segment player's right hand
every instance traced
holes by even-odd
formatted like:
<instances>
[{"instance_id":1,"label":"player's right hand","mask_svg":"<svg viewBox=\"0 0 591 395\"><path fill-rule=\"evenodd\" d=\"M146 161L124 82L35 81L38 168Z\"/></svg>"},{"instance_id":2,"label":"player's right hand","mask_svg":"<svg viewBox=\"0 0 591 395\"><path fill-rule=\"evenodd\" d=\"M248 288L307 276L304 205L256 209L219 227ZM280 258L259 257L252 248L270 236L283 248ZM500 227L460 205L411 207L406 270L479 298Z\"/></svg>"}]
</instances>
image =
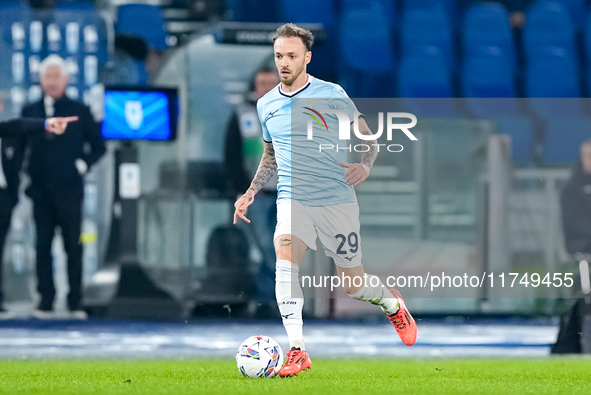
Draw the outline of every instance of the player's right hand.
<instances>
[{"instance_id":1,"label":"player's right hand","mask_svg":"<svg viewBox=\"0 0 591 395\"><path fill-rule=\"evenodd\" d=\"M233 224L237 224L239 218L243 219L245 222L249 223L251 222L245 215L248 207L253 203L255 194L253 189L249 188L234 204L235 209L234 216Z\"/></svg>"},{"instance_id":2,"label":"player's right hand","mask_svg":"<svg viewBox=\"0 0 591 395\"><path fill-rule=\"evenodd\" d=\"M59 135L63 134L69 122L73 122L78 120L78 116L71 116L69 117L54 117L46 119L46 130L52 133Z\"/></svg>"}]
</instances>

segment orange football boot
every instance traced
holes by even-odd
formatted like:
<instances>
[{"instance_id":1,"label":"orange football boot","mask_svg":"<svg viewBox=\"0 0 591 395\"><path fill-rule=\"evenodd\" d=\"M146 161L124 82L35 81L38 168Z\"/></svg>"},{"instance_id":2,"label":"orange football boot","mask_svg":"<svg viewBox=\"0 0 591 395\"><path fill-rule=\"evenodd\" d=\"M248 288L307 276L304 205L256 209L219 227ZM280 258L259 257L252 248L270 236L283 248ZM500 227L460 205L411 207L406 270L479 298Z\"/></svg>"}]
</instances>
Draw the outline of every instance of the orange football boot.
<instances>
[{"instance_id":1,"label":"orange football boot","mask_svg":"<svg viewBox=\"0 0 591 395\"><path fill-rule=\"evenodd\" d=\"M406 307L403 299L399 291L394 289L390 291L394 297L398 300L399 305L399 309L397 313L388 317L394 326L400 338L405 345L410 346L414 344L417 337L417 327L414 319Z\"/></svg>"},{"instance_id":2,"label":"orange football boot","mask_svg":"<svg viewBox=\"0 0 591 395\"><path fill-rule=\"evenodd\" d=\"M284 367L280 370L279 375L281 377L289 377L298 375L302 371L309 369L311 369L311 361L309 356L306 351L303 351L299 348L292 347L292 348L287 354L287 361Z\"/></svg>"}]
</instances>

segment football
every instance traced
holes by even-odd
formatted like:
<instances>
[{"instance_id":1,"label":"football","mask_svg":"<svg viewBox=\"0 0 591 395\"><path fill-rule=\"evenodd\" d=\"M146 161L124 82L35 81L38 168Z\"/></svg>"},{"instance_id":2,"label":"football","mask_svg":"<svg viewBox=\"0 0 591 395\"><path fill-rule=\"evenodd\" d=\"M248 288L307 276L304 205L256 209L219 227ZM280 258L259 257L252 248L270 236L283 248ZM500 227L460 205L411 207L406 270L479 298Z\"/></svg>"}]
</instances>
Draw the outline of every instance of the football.
<instances>
[{"instance_id":1,"label":"football","mask_svg":"<svg viewBox=\"0 0 591 395\"><path fill-rule=\"evenodd\" d=\"M267 378L274 377L283 366L283 353L281 347L271 338L267 336L252 336L245 340L240 346L237 352L236 357L237 367L243 376L251 378Z\"/></svg>"}]
</instances>

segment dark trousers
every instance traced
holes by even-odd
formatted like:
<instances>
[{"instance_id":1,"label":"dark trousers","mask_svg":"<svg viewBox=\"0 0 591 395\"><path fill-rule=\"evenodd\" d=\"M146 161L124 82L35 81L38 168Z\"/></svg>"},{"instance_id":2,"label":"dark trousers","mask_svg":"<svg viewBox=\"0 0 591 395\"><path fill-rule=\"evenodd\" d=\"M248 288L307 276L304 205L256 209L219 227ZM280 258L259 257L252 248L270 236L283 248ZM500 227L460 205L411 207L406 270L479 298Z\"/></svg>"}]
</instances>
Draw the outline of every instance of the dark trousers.
<instances>
[{"instance_id":1,"label":"dark trousers","mask_svg":"<svg viewBox=\"0 0 591 395\"><path fill-rule=\"evenodd\" d=\"M2 264L3 260L4 248L7 234L10 228L12 211L14 206L13 198L10 194L5 191L0 190L0 308L3 303L3 266Z\"/></svg>"},{"instance_id":2,"label":"dark trousers","mask_svg":"<svg viewBox=\"0 0 591 395\"><path fill-rule=\"evenodd\" d=\"M54 192L46 192L34 198L34 217L37 235L36 246L36 271L38 284L37 288L41 296L40 308L47 311L52 309L55 296L55 290L53 278L53 263L51 249L56 227L60 227L67 256L67 268L69 288L68 301L68 307L71 311L80 309L82 280L82 258L83 248L80 240L81 232L82 202L83 192L78 191L74 193Z\"/></svg>"}]
</instances>

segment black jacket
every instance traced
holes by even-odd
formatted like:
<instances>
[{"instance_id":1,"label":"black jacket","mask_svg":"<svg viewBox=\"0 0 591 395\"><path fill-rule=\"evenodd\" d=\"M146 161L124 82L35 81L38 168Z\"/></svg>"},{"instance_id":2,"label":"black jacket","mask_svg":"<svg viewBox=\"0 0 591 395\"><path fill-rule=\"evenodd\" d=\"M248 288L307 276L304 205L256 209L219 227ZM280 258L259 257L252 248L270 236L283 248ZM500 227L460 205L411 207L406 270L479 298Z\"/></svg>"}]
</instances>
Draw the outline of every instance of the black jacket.
<instances>
[{"instance_id":1,"label":"black jacket","mask_svg":"<svg viewBox=\"0 0 591 395\"><path fill-rule=\"evenodd\" d=\"M561 205L566 249L569 253L573 254L577 252L586 253L591 253L591 174L584 173L580 161L575 165L571 176L567 183L561 191Z\"/></svg>"},{"instance_id":2,"label":"black jacket","mask_svg":"<svg viewBox=\"0 0 591 395\"><path fill-rule=\"evenodd\" d=\"M75 165L76 159L83 159L89 168L106 152L105 145L100 134L100 127L94 120L88 107L81 102L72 100L64 96L54 103L54 116L78 116L80 120L69 124L64 134L58 136L47 132L39 135L34 135L29 138L30 156L28 168L28 172L31 178L31 187L28 191L29 195L33 197L40 191L76 191L81 192L83 188L83 180ZM43 99L23 108L22 117L46 118Z\"/></svg>"},{"instance_id":3,"label":"black jacket","mask_svg":"<svg viewBox=\"0 0 591 395\"><path fill-rule=\"evenodd\" d=\"M6 122L0 122L0 130L1 146L0 159L2 162L2 167L7 183L7 187L4 191L10 194L14 204L18 201L19 177L19 173L21 169L23 161L26 143L26 136L33 134L41 134L44 130L44 119L14 119Z\"/></svg>"},{"instance_id":4,"label":"black jacket","mask_svg":"<svg viewBox=\"0 0 591 395\"><path fill-rule=\"evenodd\" d=\"M0 138L13 137L21 137L25 135L36 133L44 130L44 125L45 119L28 119L18 118L3 122L0 122Z\"/></svg>"},{"instance_id":5,"label":"black jacket","mask_svg":"<svg viewBox=\"0 0 591 395\"><path fill-rule=\"evenodd\" d=\"M237 113L235 111L228 124L225 137L224 156L225 161L226 173L230 179L233 190L237 193L242 193L249 188L252 178L248 173L244 165L243 140L240 130Z\"/></svg>"}]
</instances>

